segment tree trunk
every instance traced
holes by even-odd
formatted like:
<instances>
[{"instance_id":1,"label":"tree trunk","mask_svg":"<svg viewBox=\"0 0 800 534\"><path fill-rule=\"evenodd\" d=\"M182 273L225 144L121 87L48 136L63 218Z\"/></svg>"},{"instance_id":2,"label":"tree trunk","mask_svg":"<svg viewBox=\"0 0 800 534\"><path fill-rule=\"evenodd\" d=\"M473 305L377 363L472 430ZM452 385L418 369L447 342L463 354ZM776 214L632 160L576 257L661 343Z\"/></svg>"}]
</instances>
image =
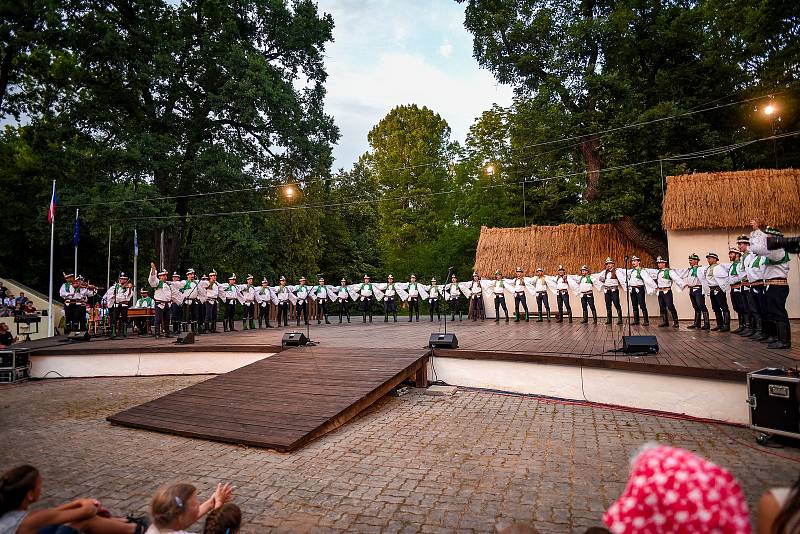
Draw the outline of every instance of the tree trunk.
<instances>
[{"instance_id":1,"label":"tree trunk","mask_svg":"<svg viewBox=\"0 0 800 534\"><path fill-rule=\"evenodd\" d=\"M595 134L583 138L579 146L579 150L582 156L588 172L587 184L584 193L584 197L587 202L593 202L598 197L598 189L600 178L600 174L602 167L602 161L598 153L600 142L599 136Z\"/></svg>"},{"instance_id":2,"label":"tree trunk","mask_svg":"<svg viewBox=\"0 0 800 534\"><path fill-rule=\"evenodd\" d=\"M664 241L648 234L637 224L631 216L627 215L612 223L618 232L625 238L644 250L654 258L660 256L667 257L667 247Z\"/></svg>"}]
</instances>

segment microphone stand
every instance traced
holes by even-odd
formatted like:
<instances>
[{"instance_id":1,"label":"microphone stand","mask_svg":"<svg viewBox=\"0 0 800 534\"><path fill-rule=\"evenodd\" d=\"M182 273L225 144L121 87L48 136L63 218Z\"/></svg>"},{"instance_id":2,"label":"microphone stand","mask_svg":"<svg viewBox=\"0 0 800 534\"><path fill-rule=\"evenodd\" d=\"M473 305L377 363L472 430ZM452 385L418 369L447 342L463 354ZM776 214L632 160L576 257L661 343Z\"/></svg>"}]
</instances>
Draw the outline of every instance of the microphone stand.
<instances>
[{"instance_id":1,"label":"microphone stand","mask_svg":"<svg viewBox=\"0 0 800 534\"><path fill-rule=\"evenodd\" d=\"M629 282L630 278L630 273L628 267L629 256L626 255L625 258L626 282L626 290L627 310L628 318L627 316L628 328L628 336L631 337L631 311L630 306L631 294L631 290Z\"/></svg>"},{"instance_id":2,"label":"microphone stand","mask_svg":"<svg viewBox=\"0 0 800 534\"><path fill-rule=\"evenodd\" d=\"M449 311L450 307L449 302L449 293L445 295L448 305L448 309L445 314L444 325L444 333L446 336L447 332L447 318L446 320L447 311ZM449 267L446 279L445 288L450 282L453 270L453 266Z\"/></svg>"}]
</instances>

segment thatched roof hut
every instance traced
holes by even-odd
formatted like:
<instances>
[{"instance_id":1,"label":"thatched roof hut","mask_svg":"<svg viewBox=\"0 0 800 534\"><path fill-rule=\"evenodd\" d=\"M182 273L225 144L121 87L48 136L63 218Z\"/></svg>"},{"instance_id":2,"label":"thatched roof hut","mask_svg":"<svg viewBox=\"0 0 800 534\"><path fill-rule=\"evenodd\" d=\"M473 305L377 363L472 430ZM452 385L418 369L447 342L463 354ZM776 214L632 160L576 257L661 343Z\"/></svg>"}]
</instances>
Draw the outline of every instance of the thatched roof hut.
<instances>
[{"instance_id":1,"label":"thatched roof hut","mask_svg":"<svg viewBox=\"0 0 800 534\"><path fill-rule=\"evenodd\" d=\"M741 228L749 226L749 221L756 217L762 224L786 228L800 228L800 169L758 169L747 171L700 173L667 177L666 195L664 200L662 222L666 230L693 230L723 228Z\"/></svg>"},{"instance_id":2,"label":"thatched roof hut","mask_svg":"<svg viewBox=\"0 0 800 534\"><path fill-rule=\"evenodd\" d=\"M512 276L517 266L523 267L528 275L532 275L537 267L542 267L549 274L554 274L560 264L571 274L577 273L582 265L586 264L594 271L602 270L606 257L611 256L622 267L624 255L641 257L644 265L655 266L649 255L622 237L612 225L604 224L581 225L564 224L557 226L534 226L519 228L492 228L482 227L476 250L475 270L483 277L493 277L495 270L499 269L508 277Z\"/></svg>"}]
</instances>

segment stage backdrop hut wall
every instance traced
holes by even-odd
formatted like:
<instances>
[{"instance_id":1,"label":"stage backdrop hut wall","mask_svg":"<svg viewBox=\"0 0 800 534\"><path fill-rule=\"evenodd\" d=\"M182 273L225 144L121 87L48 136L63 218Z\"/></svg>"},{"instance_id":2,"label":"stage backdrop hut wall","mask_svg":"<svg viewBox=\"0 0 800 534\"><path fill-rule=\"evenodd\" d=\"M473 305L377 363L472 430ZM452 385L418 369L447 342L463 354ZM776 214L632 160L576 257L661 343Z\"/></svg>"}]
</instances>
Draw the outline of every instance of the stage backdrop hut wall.
<instances>
[{"instance_id":1,"label":"stage backdrop hut wall","mask_svg":"<svg viewBox=\"0 0 800 534\"><path fill-rule=\"evenodd\" d=\"M579 274L580 267L586 263L592 273L603 271L605 259L609 256L616 261L618 267L624 267L624 257L636 255L642 258L644 267L655 267L655 262L647 253L623 237L612 225L604 224L575 225L571 223L555 226L533 226L518 228L494 228L482 227L476 251L475 271L485 279L493 279L495 270L500 269L505 278L513 278L517 267L523 267L527 276L533 276L537 267L542 267L547 275L555 275L559 265L563 265L568 274ZM595 303L599 319L604 320L606 312L602 293L595 290ZM649 316L659 316L657 300L655 295L646 297ZM582 315L579 297L569 294L574 318L580 319ZM494 317L494 302L491 294L485 293L484 300L487 317ZM550 293L549 298L552 314L557 312L556 298ZM536 302L528 297L528 306L531 313L536 313ZM512 318L514 302L508 301L507 305ZM623 314L627 314L627 304L622 296Z\"/></svg>"},{"instance_id":2,"label":"stage backdrop hut wall","mask_svg":"<svg viewBox=\"0 0 800 534\"><path fill-rule=\"evenodd\" d=\"M749 221L754 218L760 221L762 229L768 225L778 227L787 236L800 235L800 169L760 169L748 171L705 173L667 177L662 222L667 234L670 261L672 266L683 267L688 266L688 255L696 253L703 258L710 251L716 251L724 263L728 261L727 253L739 235L751 233ZM786 305L791 318L800 318L800 260L793 254L789 273L790 295ZM685 293L676 295L675 302L680 318L690 320L693 316L692 307Z\"/></svg>"}]
</instances>

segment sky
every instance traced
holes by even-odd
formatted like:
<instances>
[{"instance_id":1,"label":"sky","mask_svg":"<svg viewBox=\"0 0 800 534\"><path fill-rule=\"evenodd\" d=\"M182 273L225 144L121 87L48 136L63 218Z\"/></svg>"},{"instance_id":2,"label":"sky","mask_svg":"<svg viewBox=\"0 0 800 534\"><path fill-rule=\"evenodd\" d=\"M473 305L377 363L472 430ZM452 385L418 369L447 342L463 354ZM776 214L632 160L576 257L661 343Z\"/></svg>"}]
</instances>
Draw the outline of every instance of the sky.
<instances>
[{"instance_id":1,"label":"sky","mask_svg":"<svg viewBox=\"0 0 800 534\"><path fill-rule=\"evenodd\" d=\"M472 35L463 27L465 5L451 0L317 0L320 12L330 13L334 20L334 42L326 44L325 65L329 76L325 84L327 90L326 109L340 129L341 137L334 149L334 169L348 169L368 149L367 134L391 109L398 105L415 104L428 107L445 119L451 127L453 140L462 142L475 119L495 103L504 106L511 104L512 88L497 83L490 72L480 68L472 55Z\"/></svg>"}]
</instances>

